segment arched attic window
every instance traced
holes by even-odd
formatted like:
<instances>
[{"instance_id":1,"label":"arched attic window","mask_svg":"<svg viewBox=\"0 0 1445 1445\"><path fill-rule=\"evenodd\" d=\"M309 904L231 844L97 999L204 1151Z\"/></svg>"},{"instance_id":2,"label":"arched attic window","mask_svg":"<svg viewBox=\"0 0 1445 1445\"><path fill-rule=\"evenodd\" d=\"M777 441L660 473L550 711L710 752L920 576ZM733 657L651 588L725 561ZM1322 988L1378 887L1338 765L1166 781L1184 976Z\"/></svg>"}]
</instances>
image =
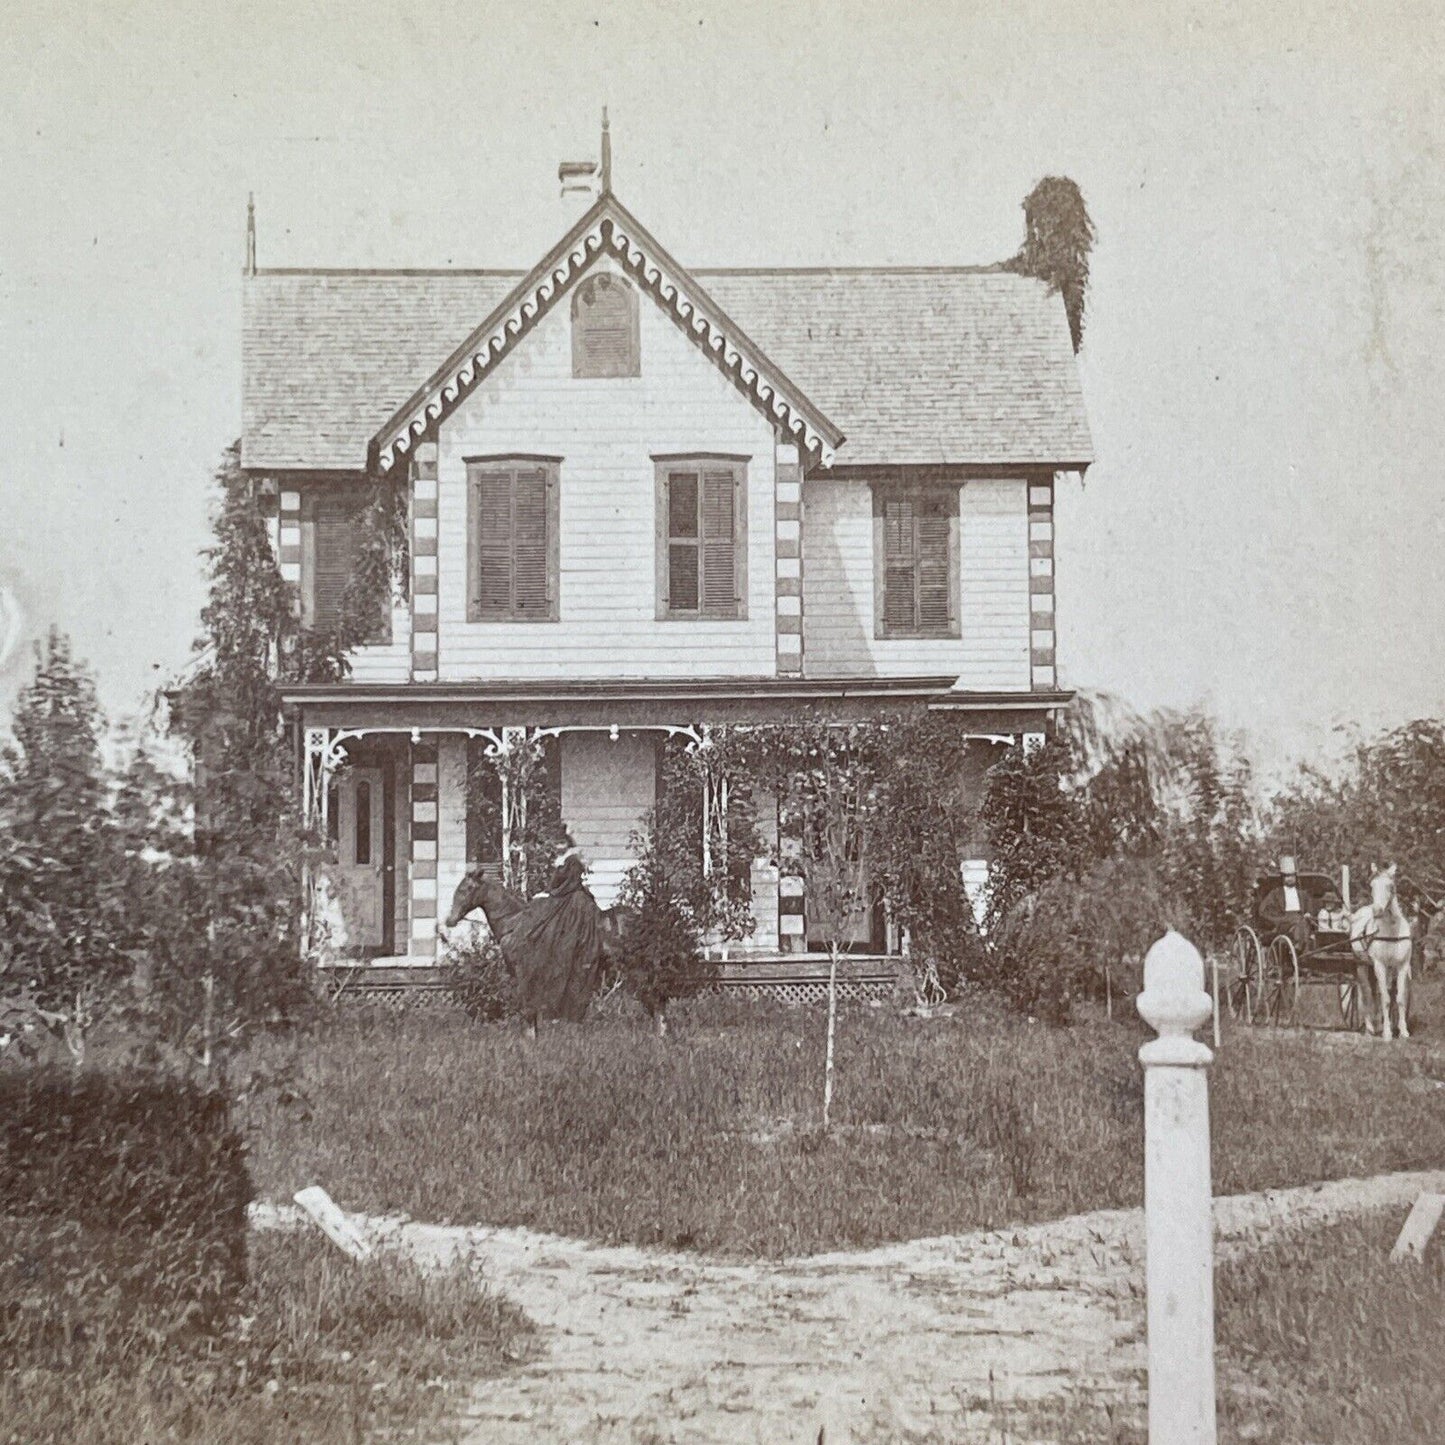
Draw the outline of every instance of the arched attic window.
<instances>
[{"instance_id":1,"label":"arched attic window","mask_svg":"<svg viewBox=\"0 0 1445 1445\"><path fill-rule=\"evenodd\" d=\"M571 306L573 374L575 378L613 378L640 376L640 354L637 292L625 278L605 271L582 280L574 293Z\"/></svg>"}]
</instances>

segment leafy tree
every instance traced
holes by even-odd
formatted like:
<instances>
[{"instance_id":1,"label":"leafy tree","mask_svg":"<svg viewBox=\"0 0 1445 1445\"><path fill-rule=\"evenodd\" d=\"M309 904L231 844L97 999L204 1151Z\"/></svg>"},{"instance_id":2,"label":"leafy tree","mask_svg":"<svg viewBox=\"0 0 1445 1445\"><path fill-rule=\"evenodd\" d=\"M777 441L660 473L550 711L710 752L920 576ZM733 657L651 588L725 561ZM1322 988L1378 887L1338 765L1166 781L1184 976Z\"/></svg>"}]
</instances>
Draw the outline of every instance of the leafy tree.
<instances>
[{"instance_id":1,"label":"leafy tree","mask_svg":"<svg viewBox=\"0 0 1445 1445\"><path fill-rule=\"evenodd\" d=\"M294 599L280 575L252 482L240 468L237 447L230 448L216 476L220 494L214 546L207 553L209 588L195 674L176 699L173 727L191 750L196 775L194 847L187 866L168 869L157 881L170 923L151 937L155 985L171 1030L186 1028L202 1061L209 1065L216 1049L257 1024L300 1008L307 992L298 930L301 868L317 842L306 838L293 799L294 750L281 718L280 689L284 677L313 680L343 676L346 664L334 638L311 635L297 625Z\"/></svg>"},{"instance_id":2,"label":"leafy tree","mask_svg":"<svg viewBox=\"0 0 1445 1445\"><path fill-rule=\"evenodd\" d=\"M1064 740L1051 736L1032 749L1011 746L989 771L980 816L990 847L987 931L994 936L1013 909L1057 876L1078 866L1084 859L1086 834L1082 800L1078 790L1070 786L1074 759Z\"/></svg>"},{"instance_id":3,"label":"leafy tree","mask_svg":"<svg viewBox=\"0 0 1445 1445\"><path fill-rule=\"evenodd\" d=\"M624 880L619 902L638 911L639 925L630 935L623 984L664 1030L667 1002L696 994L716 980L717 967L704 956L705 945L724 945L745 937L752 931L752 866L765 850L757 829L756 795L767 783L756 767L759 734L748 728L715 727L687 746L674 739L664 749L657 799L634 841L639 857Z\"/></svg>"},{"instance_id":4,"label":"leafy tree","mask_svg":"<svg viewBox=\"0 0 1445 1445\"><path fill-rule=\"evenodd\" d=\"M1366 885L1371 868L1395 860L1409 883L1418 886L1438 902L1445 893L1445 721L1420 719L1357 742L1341 770L1333 776L1316 766L1306 766L1272 799L1267 824L1272 856L1292 852L1306 868L1332 872L1346 864L1354 876Z\"/></svg>"},{"instance_id":5,"label":"leafy tree","mask_svg":"<svg viewBox=\"0 0 1445 1445\"><path fill-rule=\"evenodd\" d=\"M635 911L635 920L630 928L620 970L623 987L643 1006L660 1035L666 1032L666 1007L672 1001L694 996L716 981L717 967L704 958L700 934L694 916L672 886L658 849L650 847L626 875L618 902Z\"/></svg>"},{"instance_id":6,"label":"leafy tree","mask_svg":"<svg viewBox=\"0 0 1445 1445\"><path fill-rule=\"evenodd\" d=\"M1006 268L1044 281L1063 296L1075 353L1082 346L1092 248L1097 235L1078 185L1067 177L1049 176L1039 181L1022 203L1025 216L1025 239L1019 252L1006 264Z\"/></svg>"},{"instance_id":7,"label":"leafy tree","mask_svg":"<svg viewBox=\"0 0 1445 1445\"><path fill-rule=\"evenodd\" d=\"M955 992L962 979L978 974L983 954L973 904L965 888L961 864L974 848L976 822L970 796L969 742L953 719L939 713L929 713L880 728L876 741L880 759L880 815L892 823L874 831L873 871L893 922L907 933L919 993L939 997Z\"/></svg>"},{"instance_id":8,"label":"leafy tree","mask_svg":"<svg viewBox=\"0 0 1445 1445\"><path fill-rule=\"evenodd\" d=\"M31 986L38 1004L67 1018L67 1039L79 1057L90 1022L110 1004L116 987L130 970L134 936L128 911L121 843L108 808L107 783L99 745L104 724L90 673L74 658L69 640L54 627L35 649L35 675L19 696L13 720L14 741L0 755L0 960L11 977Z\"/></svg>"}]
</instances>

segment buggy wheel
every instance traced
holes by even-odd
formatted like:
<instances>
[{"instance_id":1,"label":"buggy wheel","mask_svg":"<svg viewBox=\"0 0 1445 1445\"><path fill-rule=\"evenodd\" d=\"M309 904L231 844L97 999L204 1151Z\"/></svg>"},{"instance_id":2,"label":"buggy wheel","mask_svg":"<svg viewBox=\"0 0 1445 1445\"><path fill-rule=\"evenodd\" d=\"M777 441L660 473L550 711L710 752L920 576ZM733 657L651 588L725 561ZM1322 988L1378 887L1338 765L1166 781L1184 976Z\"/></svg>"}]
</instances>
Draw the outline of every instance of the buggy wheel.
<instances>
[{"instance_id":1,"label":"buggy wheel","mask_svg":"<svg viewBox=\"0 0 1445 1445\"><path fill-rule=\"evenodd\" d=\"M1357 1032L1363 1030L1365 1002L1357 979L1352 978L1340 984L1338 989L1340 1014L1343 1025L1348 1031Z\"/></svg>"},{"instance_id":2,"label":"buggy wheel","mask_svg":"<svg viewBox=\"0 0 1445 1445\"><path fill-rule=\"evenodd\" d=\"M1282 935L1273 940L1267 952L1265 967L1264 1012L1269 1023L1286 1027L1296 1018L1300 980L1297 951L1291 939Z\"/></svg>"},{"instance_id":3,"label":"buggy wheel","mask_svg":"<svg viewBox=\"0 0 1445 1445\"><path fill-rule=\"evenodd\" d=\"M1236 932L1231 947L1231 962L1227 976L1226 1003L1230 1018L1252 1023L1259 1016L1264 979L1265 963L1262 946L1257 934L1249 926L1241 926Z\"/></svg>"}]
</instances>

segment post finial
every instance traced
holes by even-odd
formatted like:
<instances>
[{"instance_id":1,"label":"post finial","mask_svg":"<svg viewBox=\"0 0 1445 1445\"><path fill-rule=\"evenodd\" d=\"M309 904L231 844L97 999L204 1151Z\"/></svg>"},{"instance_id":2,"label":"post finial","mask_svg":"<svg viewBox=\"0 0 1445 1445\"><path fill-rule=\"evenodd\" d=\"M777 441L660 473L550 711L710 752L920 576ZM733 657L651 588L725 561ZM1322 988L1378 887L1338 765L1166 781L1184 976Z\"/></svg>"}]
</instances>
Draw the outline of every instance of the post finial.
<instances>
[{"instance_id":1,"label":"post finial","mask_svg":"<svg viewBox=\"0 0 1445 1445\"><path fill-rule=\"evenodd\" d=\"M248 193L246 235L245 271L247 275L256 275L256 237L254 193Z\"/></svg>"},{"instance_id":2,"label":"post finial","mask_svg":"<svg viewBox=\"0 0 1445 1445\"><path fill-rule=\"evenodd\" d=\"M610 129L607 106L602 107L602 124L600 157L601 171L601 190L604 195L611 193L611 176L612 162Z\"/></svg>"}]
</instances>

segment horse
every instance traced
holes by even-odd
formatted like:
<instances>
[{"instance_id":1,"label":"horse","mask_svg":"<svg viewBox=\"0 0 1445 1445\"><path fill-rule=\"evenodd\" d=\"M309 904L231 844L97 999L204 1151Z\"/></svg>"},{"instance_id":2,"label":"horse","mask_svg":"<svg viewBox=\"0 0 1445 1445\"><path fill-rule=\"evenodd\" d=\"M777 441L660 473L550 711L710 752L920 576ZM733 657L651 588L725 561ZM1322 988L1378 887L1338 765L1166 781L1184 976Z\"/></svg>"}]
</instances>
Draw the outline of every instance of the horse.
<instances>
[{"instance_id":1,"label":"horse","mask_svg":"<svg viewBox=\"0 0 1445 1445\"><path fill-rule=\"evenodd\" d=\"M480 909L499 948L509 977L517 979L517 961L507 943L507 937L527 906L526 898L475 867L466 873L456 888L450 908L443 925L443 933L455 928L470 914ZM598 910L600 939L604 961L616 965L622 956L628 939L635 929L638 916L636 909L626 906ZM538 1017L532 1013L527 1019L528 1037L536 1038Z\"/></svg>"},{"instance_id":2,"label":"horse","mask_svg":"<svg viewBox=\"0 0 1445 1445\"><path fill-rule=\"evenodd\" d=\"M1415 943L1413 926L1400 904L1397 888L1397 867L1394 863L1375 872L1371 882L1371 903L1353 912L1350 922L1350 943L1358 960L1362 998L1368 996L1371 982L1381 1010L1381 1035L1386 1042L1393 1039L1391 1005L1393 999L1398 1015L1399 1038L1409 1039L1408 1013L1411 964ZM1375 1033L1367 1005L1365 1011L1366 1031Z\"/></svg>"}]
</instances>

